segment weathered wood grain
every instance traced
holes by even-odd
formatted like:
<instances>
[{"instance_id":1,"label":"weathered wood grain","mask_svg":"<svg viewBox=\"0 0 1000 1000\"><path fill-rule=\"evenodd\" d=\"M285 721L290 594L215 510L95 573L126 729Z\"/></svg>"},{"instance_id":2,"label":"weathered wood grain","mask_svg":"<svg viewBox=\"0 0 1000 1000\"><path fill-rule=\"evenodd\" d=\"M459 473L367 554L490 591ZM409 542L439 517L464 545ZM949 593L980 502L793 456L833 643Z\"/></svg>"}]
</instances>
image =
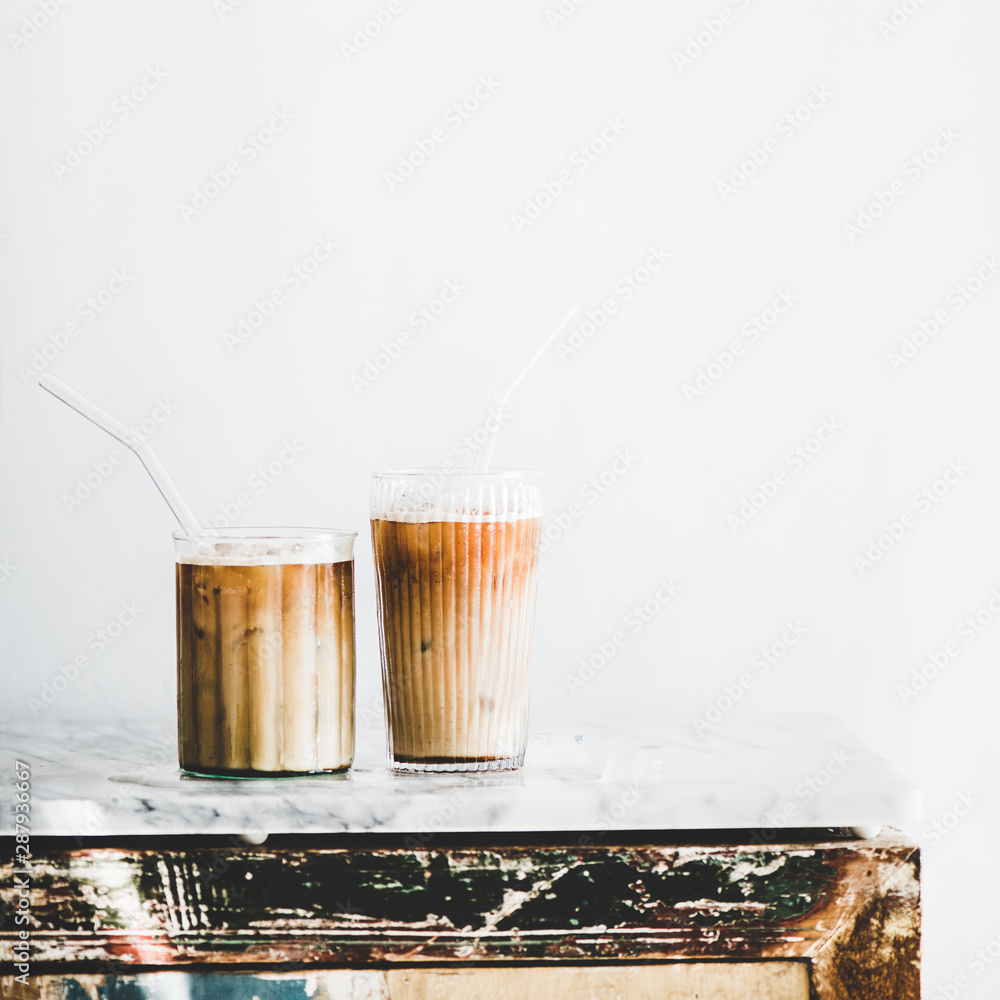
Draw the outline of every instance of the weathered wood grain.
<instances>
[{"instance_id":1,"label":"weathered wood grain","mask_svg":"<svg viewBox=\"0 0 1000 1000\"><path fill-rule=\"evenodd\" d=\"M692 962L636 966L484 967L447 969L422 967L394 970L325 970L303 973L215 973L188 975L176 971L115 977L84 975L36 977L27 989L6 978L0 980L0 997L12 1000L75 1000L126 997L130 1000L184 996L193 1000L244 1000L304 1000L321 997L325 1000L599 1000L693 1000L700 997L715 1000L809 1000L808 965L797 962L734 963L700 963Z\"/></svg>"},{"instance_id":2,"label":"weathered wood grain","mask_svg":"<svg viewBox=\"0 0 1000 1000\"><path fill-rule=\"evenodd\" d=\"M816 959L839 996L854 998L835 977L849 956L908 920L903 936L916 941L915 899L908 888L882 917L880 898L913 868L916 848L886 834L877 840L755 846L489 846L434 848L286 848L270 845L222 850L196 846L160 849L96 847L54 851L36 858L31 897L33 961L82 962L120 972L131 965L339 963L513 960ZM866 972L863 957L856 976L861 982L886 964L874 961ZM4 959L10 961L10 934L0 931Z\"/></svg>"},{"instance_id":3,"label":"weathered wood grain","mask_svg":"<svg viewBox=\"0 0 1000 1000\"><path fill-rule=\"evenodd\" d=\"M870 1000L876 996L896 1000L920 1000L920 922L919 857L915 852L903 863L890 871L871 896L860 900L857 909L847 917L814 958L813 985L820 997L835 997L839 1000Z\"/></svg>"}]
</instances>

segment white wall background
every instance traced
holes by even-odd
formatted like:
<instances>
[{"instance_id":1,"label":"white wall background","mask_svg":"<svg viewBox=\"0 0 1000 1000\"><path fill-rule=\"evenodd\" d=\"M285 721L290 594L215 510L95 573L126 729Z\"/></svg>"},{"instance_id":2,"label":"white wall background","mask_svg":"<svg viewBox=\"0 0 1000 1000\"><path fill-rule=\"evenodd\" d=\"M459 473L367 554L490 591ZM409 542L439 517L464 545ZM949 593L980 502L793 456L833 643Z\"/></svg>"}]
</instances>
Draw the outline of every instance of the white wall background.
<instances>
[{"instance_id":1,"label":"white wall background","mask_svg":"<svg viewBox=\"0 0 1000 1000\"><path fill-rule=\"evenodd\" d=\"M1000 250L998 8L986 0L644 2L599 0L558 4L443 0L283 4L201 0L168 4L7 0L0 15L0 229L3 492L0 551L6 717L32 719L31 700L80 654L89 666L39 714L52 718L136 716L173 724L172 519L135 460L105 467L114 443L30 383L31 367L56 373L130 423L156 425L150 440L201 517L211 520L248 492L236 522L357 527L359 668L363 739L381 740L372 573L366 532L367 474L377 466L440 463L477 424L492 381L561 296L593 308L611 297L618 312L568 358L549 352L514 396L496 461L543 468L550 528L575 499L584 512L545 552L536 644L535 727L587 722L611 702L643 705L681 722L703 713L792 620L809 630L732 711L820 708L839 715L925 786L926 995L966 975L961 996L992 998L1000 986L1000 962L982 967L973 956L1000 936L1000 918L979 873L997 826L996 672L1000 632L987 605L1000 580L997 371L1000 280L967 282ZM584 686L566 683L664 578L681 592ZM413 341L369 386L351 382L386 342L409 328ZM904 700L898 687L949 641L956 653L922 691ZM279 308L236 348L225 340L272 289L285 292ZM734 340L746 349L698 399L683 390ZM465 290L424 332L408 320L452 279ZM671 256L628 301L614 289L654 248ZM325 237L340 247L296 289L282 277ZM754 343L740 331L785 289L795 304ZM787 478L754 517L736 528L726 518L779 471ZM580 491L623 450L635 460L593 504ZM401 184L385 177L437 128L446 138ZM572 180L527 228L514 220L564 170ZM107 649L94 639L125 601L144 610ZM288 441L302 449L263 490L250 480ZM579 148L600 136L608 118L625 127L581 172ZM787 457L827 420L839 428L806 463ZM892 521L906 529L869 568L856 561ZM767 158L734 193L719 187L754 149ZM362 50L345 51L379 5L387 22ZM484 77L493 89L465 119L450 112ZM854 234L860 210L873 201L879 217ZM127 286L88 307L119 271ZM905 364L891 364L907 337L919 349ZM210 185L232 160L239 168L220 191ZM261 133L278 110L289 122L279 134ZM77 504L73 491L89 474L97 486ZM963 793L976 803L966 819L952 812ZM103 139L88 152L87 135L105 119ZM813 95L796 126L779 123ZM934 339L917 331L941 309ZM940 480L934 504L914 497Z\"/></svg>"}]
</instances>

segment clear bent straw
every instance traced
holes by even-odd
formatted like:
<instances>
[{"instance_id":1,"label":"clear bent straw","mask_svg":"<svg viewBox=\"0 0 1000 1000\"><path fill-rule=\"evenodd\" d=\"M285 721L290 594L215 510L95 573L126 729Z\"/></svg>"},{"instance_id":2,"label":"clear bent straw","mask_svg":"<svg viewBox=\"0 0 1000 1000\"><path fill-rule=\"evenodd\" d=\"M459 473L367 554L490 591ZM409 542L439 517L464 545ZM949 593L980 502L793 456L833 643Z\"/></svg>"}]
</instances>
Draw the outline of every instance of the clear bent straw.
<instances>
[{"instance_id":1,"label":"clear bent straw","mask_svg":"<svg viewBox=\"0 0 1000 1000\"><path fill-rule=\"evenodd\" d=\"M487 440L478 448L472 459L472 472L486 472L490 464L498 430L506 401L515 388L573 316L578 306L567 300L562 300L528 342L494 386L487 401L484 425L488 427L491 416L497 418Z\"/></svg>"},{"instance_id":2,"label":"clear bent straw","mask_svg":"<svg viewBox=\"0 0 1000 1000\"><path fill-rule=\"evenodd\" d=\"M61 380L46 372L39 380L40 386L118 440L136 454L185 532L194 535L203 535L204 531L162 464L148 444L126 425Z\"/></svg>"}]
</instances>

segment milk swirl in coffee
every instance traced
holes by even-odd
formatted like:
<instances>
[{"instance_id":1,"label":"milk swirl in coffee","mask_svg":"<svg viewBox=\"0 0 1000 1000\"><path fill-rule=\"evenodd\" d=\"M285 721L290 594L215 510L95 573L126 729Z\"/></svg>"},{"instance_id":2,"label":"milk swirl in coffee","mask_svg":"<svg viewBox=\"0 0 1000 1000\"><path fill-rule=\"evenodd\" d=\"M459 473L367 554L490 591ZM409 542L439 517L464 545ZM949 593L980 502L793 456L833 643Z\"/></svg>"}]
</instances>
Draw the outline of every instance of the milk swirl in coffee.
<instances>
[{"instance_id":1,"label":"milk swirl in coffee","mask_svg":"<svg viewBox=\"0 0 1000 1000\"><path fill-rule=\"evenodd\" d=\"M332 538L320 543L314 535L297 544L286 539L212 542L200 550L192 543L179 550L177 568L178 729L181 768L199 773L240 775L297 773L340 770L349 767L353 759L354 650L353 564L349 544Z\"/></svg>"},{"instance_id":2,"label":"milk swirl in coffee","mask_svg":"<svg viewBox=\"0 0 1000 1000\"><path fill-rule=\"evenodd\" d=\"M448 503L427 503L421 511L417 502L389 503L383 511L374 510L371 524L377 583L391 765L401 769L438 770L481 770L516 767L522 762L526 738L537 562L541 525L537 488L528 505L493 499L495 514L483 503L461 503L466 509L457 511Z\"/></svg>"}]
</instances>

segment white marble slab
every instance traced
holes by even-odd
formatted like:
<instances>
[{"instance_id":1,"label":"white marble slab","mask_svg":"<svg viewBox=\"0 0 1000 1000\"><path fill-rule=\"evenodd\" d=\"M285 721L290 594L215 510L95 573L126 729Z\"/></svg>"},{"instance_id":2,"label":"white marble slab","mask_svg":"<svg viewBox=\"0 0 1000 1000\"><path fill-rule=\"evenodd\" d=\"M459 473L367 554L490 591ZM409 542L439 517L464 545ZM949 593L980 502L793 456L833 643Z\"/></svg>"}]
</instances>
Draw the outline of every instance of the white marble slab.
<instances>
[{"instance_id":1,"label":"white marble slab","mask_svg":"<svg viewBox=\"0 0 1000 1000\"><path fill-rule=\"evenodd\" d=\"M534 735L522 771L492 774L395 775L386 770L379 747L360 747L356 766L347 774L283 779L208 779L184 775L178 770L174 733L137 725L83 725L43 728L16 727L3 741L9 755L31 764L31 835L76 836L239 834L256 841L272 833L405 833L422 842L437 832L588 832L595 842L609 830L763 829L777 840L783 827L849 827L910 826L919 820L919 793L890 763L872 754L835 721L812 715L721 722L703 737L684 727L643 719L618 720L606 727ZM12 833L12 812L4 809L2 833Z\"/></svg>"}]
</instances>

